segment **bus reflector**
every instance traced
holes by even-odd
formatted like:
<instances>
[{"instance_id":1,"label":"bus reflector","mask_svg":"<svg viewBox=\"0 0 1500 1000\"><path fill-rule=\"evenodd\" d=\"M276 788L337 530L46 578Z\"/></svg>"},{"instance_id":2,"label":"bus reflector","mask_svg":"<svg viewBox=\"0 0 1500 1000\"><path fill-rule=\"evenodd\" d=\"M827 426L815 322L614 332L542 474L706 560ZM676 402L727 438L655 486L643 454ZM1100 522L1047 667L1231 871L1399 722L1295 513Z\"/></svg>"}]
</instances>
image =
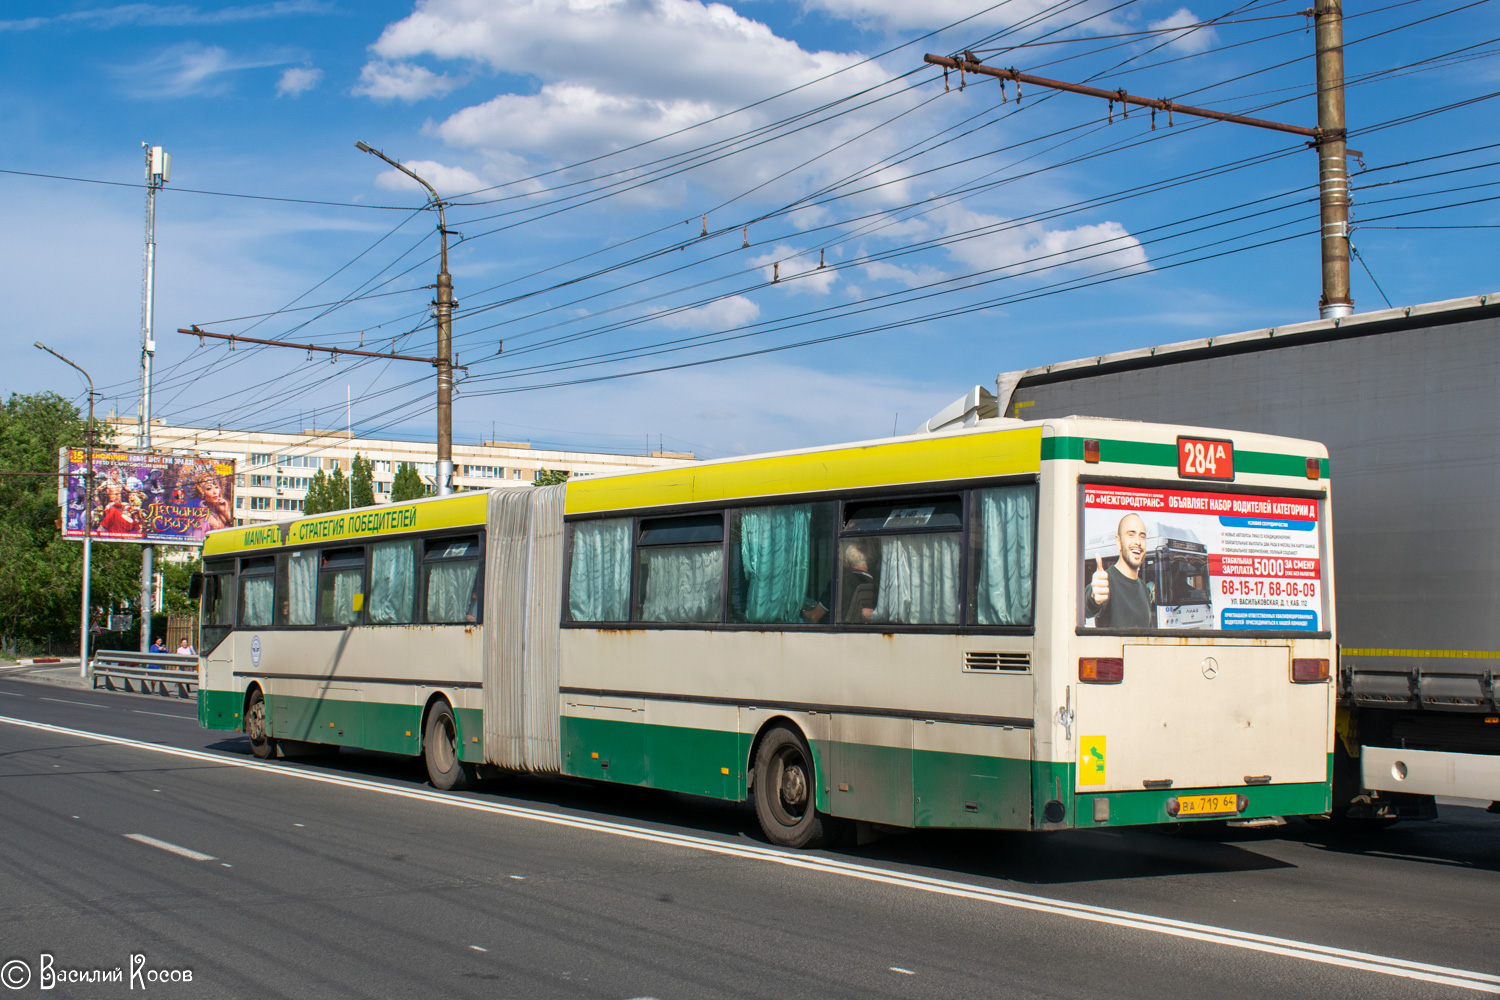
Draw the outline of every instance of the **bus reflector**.
<instances>
[{"instance_id":1,"label":"bus reflector","mask_svg":"<svg viewBox=\"0 0 1500 1000\"><path fill-rule=\"evenodd\" d=\"M1078 674L1080 681L1086 683L1120 683L1123 679L1123 658L1107 658L1085 657L1080 659Z\"/></svg>"},{"instance_id":2,"label":"bus reflector","mask_svg":"<svg viewBox=\"0 0 1500 1000\"><path fill-rule=\"evenodd\" d=\"M1317 480L1321 478L1321 463L1320 459L1310 457L1306 459L1306 478L1310 480Z\"/></svg>"},{"instance_id":3,"label":"bus reflector","mask_svg":"<svg viewBox=\"0 0 1500 1000\"><path fill-rule=\"evenodd\" d=\"M1329 676L1329 659L1295 658L1292 662L1292 682L1297 683L1308 683L1326 681Z\"/></svg>"},{"instance_id":4,"label":"bus reflector","mask_svg":"<svg viewBox=\"0 0 1500 1000\"><path fill-rule=\"evenodd\" d=\"M1100 445L1098 440L1085 440L1083 444L1084 454L1084 461L1087 463L1096 464L1100 462Z\"/></svg>"}]
</instances>

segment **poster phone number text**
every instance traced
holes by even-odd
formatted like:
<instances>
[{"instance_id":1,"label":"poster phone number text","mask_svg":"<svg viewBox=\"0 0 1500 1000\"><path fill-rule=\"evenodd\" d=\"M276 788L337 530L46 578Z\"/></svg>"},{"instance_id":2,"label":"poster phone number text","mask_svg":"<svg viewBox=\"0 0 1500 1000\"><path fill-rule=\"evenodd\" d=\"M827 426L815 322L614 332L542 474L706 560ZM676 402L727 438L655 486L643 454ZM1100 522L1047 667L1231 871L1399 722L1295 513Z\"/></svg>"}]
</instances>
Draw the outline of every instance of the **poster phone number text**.
<instances>
[{"instance_id":1,"label":"poster phone number text","mask_svg":"<svg viewBox=\"0 0 1500 1000\"><path fill-rule=\"evenodd\" d=\"M1311 581L1223 578L1220 582L1221 593L1225 595L1255 597L1300 597L1311 598L1317 596L1318 582Z\"/></svg>"}]
</instances>

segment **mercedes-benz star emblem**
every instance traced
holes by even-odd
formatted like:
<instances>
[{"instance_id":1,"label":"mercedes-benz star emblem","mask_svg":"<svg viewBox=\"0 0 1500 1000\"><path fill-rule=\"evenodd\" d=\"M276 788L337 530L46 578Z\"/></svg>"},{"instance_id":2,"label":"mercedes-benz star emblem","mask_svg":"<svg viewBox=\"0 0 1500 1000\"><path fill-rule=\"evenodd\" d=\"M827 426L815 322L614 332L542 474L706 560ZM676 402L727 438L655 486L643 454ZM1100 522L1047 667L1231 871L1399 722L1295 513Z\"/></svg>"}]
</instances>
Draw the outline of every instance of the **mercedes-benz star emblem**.
<instances>
[{"instance_id":1,"label":"mercedes-benz star emblem","mask_svg":"<svg viewBox=\"0 0 1500 1000\"><path fill-rule=\"evenodd\" d=\"M1219 665L1217 660L1211 656L1207 656L1202 662L1202 672L1205 678L1210 680L1215 679L1219 672Z\"/></svg>"}]
</instances>

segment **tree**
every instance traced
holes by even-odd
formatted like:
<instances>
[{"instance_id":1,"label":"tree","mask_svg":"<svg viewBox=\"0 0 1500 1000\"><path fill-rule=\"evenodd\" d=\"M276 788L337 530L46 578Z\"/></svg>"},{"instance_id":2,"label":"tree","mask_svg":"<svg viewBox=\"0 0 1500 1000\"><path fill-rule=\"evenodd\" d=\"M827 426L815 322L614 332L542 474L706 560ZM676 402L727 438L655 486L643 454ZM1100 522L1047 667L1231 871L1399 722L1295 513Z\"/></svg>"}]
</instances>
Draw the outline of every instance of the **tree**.
<instances>
[{"instance_id":1,"label":"tree","mask_svg":"<svg viewBox=\"0 0 1500 1000\"><path fill-rule=\"evenodd\" d=\"M375 498L373 482L373 467L371 461L356 454L353 463L351 475L352 483L353 502L352 506L356 508L367 507L375 505Z\"/></svg>"},{"instance_id":2,"label":"tree","mask_svg":"<svg viewBox=\"0 0 1500 1000\"><path fill-rule=\"evenodd\" d=\"M398 466L392 485L391 498L392 502L398 502L420 498L429 495L429 491L416 469L411 463L403 462Z\"/></svg>"},{"instance_id":3,"label":"tree","mask_svg":"<svg viewBox=\"0 0 1500 1000\"><path fill-rule=\"evenodd\" d=\"M303 503L302 509L304 514L311 515L326 513L335 509L330 503L328 478L320 468L313 475Z\"/></svg>"},{"instance_id":4,"label":"tree","mask_svg":"<svg viewBox=\"0 0 1500 1000\"><path fill-rule=\"evenodd\" d=\"M339 511L348 509L350 505L350 483L340 467L336 467L328 478L325 499L328 511Z\"/></svg>"},{"instance_id":5,"label":"tree","mask_svg":"<svg viewBox=\"0 0 1500 1000\"><path fill-rule=\"evenodd\" d=\"M62 540L59 528L58 483L51 475L0 476L0 638L10 651L51 641L65 645L78 636L82 543ZM46 473L57 469L59 448L86 443L86 422L75 405L57 394L46 392L32 395L12 394L0 410L0 471ZM90 600L98 607L133 607L139 599L139 546L127 543L94 543ZM95 423L96 446L108 447L112 441L108 425Z\"/></svg>"},{"instance_id":6,"label":"tree","mask_svg":"<svg viewBox=\"0 0 1500 1000\"><path fill-rule=\"evenodd\" d=\"M567 481L569 474L566 470L557 470L539 469L533 478L533 486L545 486L561 484Z\"/></svg>"}]
</instances>

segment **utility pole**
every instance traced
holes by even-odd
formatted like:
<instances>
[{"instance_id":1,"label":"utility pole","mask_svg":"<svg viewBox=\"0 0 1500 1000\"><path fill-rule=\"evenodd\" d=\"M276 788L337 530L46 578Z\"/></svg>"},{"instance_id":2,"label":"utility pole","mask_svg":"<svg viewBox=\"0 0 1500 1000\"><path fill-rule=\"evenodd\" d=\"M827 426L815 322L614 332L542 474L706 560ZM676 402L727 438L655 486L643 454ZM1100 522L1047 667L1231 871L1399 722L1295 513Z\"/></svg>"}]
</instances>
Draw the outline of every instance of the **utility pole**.
<instances>
[{"instance_id":1,"label":"utility pole","mask_svg":"<svg viewBox=\"0 0 1500 1000\"><path fill-rule=\"evenodd\" d=\"M960 90L966 74L994 77L1000 81L1002 101L1006 100L1004 82L1016 82L1015 101L1022 101L1021 84L1093 97L1110 102L1111 120L1117 102L1125 119L1133 106L1149 109L1152 130L1157 126L1157 112L1165 113L1170 128L1175 114L1249 126L1306 137L1319 154L1320 228L1322 295L1319 302L1320 318L1342 317L1353 313L1353 301L1350 295L1348 218L1350 201L1347 173L1341 0L1317 0L1321 5L1307 12L1315 18L1318 127L1312 128L1233 114L1128 93L1124 89L1108 90L985 65L970 51L951 57L927 54L924 62L943 68L946 88L949 70L958 70Z\"/></svg>"},{"instance_id":2,"label":"utility pole","mask_svg":"<svg viewBox=\"0 0 1500 1000\"><path fill-rule=\"evenodd\" d=\"M1320 235L1323 291L1319 306L1321 318L1335 318L1353 314L1353 303L1350 286L1349 193L1344 95L1344 69L1341 0L1315 0L1319 5L1314 8L1316 61L1318 126L1322 136L1319 144Z\"/></svg>"},{"instance_id":3,"label":"utility pole","mask_svg":"<svg viewBox=\"0 0 1500 1000\"><path fill-rule=\"evenodd\" d=\"M159 146L151 146L143 141L147 195L142 300L141 396L137 443L142 451L151 449L151 400L152 362L155 348L154 337L155 206L157 190L170 179L171 157ZM140 608L141 620L139 647L142 654L149 651L151 618L153 605L152 594L154 579L153 567L154 547L146 543L141 549L142 559L140 578Z\"/></svg>"},{"instance_id":4,"label":"utility pole","mask_svg":"<svg viewBox=\"0 0 1500 1000\"><path fill-rule=\"evenodd\" d=\"M441 260L437 283L435 307L437 327L437 439L436 484L438 496L452 493L453 464L452 457L452 404L453 382L451 318L454 305L448 263L447 231L445 221L445 205L431 185L411 170L361 141L356 141L356 148L379 158L418 182L428 191L432 204L438 209Z\"/></svg>"},{"instance_id":5,"label":"utility pole","mask_svg":"<svg viewBox=\"0 0 1500 1000\"><path fill-rule=\"evenodd\" d=\"M92 502L94 487L93 443L94 439L94 387L91 378L85 370L57 352L38 341L33 345L52 355L72 367L85 377L89 388L89 411L87 427L87 453L84 478L85 489L84 540L81 591L80 660L80 677L85 678L89 676L88 644L90 632L91 536ZM63 511L64 525L67 514L66 503Z\"/></svg>"}]
</instances>

